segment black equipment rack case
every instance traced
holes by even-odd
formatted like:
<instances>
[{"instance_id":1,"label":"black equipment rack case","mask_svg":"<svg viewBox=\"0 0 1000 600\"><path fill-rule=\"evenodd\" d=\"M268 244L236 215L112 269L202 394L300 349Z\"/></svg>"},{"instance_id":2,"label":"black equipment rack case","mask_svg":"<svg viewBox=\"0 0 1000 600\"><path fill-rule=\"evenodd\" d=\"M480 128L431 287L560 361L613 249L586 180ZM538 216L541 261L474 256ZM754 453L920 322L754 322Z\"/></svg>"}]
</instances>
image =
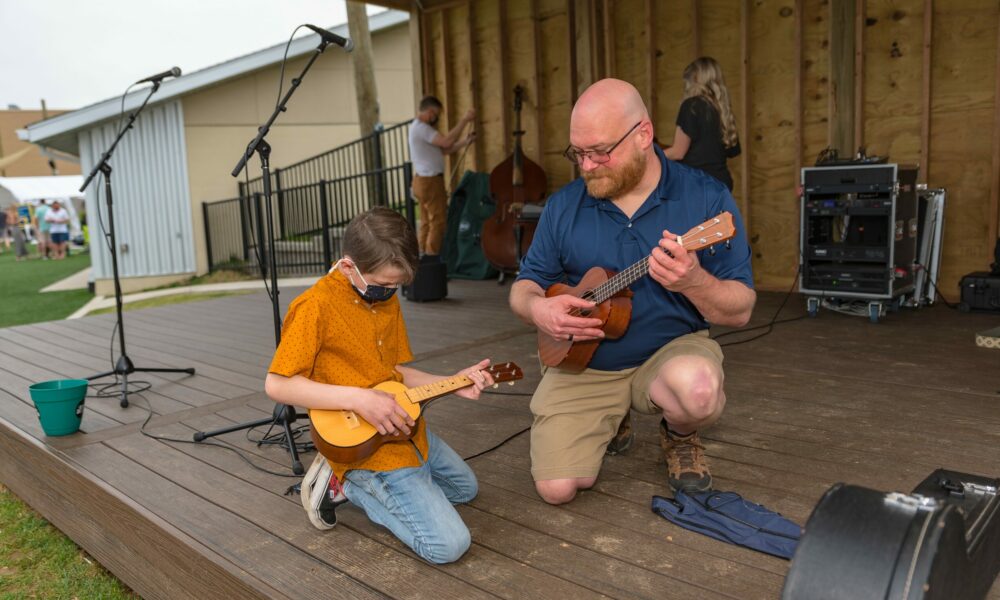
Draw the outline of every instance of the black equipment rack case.
<instances>
[{"instance_id":1,"label":"black equipment rack case","mask_svg":"<svg viewBox=\"0 0 1000 600\"><path fill-rule=\"evenodd\" d=\"M895 309L903 304L905 296L915 291L918 221L917 194L917 167L893 164L849 164L843 165L803 168L801 173L800 222L800 262L799 291L807 296L807 308L810 315L815 317L822 298L868 301L868 315L874 323L889 309Z\"/></svg>"}]
</instances>

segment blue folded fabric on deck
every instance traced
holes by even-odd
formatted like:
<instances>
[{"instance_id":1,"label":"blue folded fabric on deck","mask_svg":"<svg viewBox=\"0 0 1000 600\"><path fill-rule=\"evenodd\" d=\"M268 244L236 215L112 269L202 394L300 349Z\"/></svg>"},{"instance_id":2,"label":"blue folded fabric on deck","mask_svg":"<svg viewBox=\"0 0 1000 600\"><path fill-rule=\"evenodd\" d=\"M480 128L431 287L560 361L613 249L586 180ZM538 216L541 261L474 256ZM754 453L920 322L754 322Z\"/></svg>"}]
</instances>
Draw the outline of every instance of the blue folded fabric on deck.
<instances>
[{"instance_id":1,"label":"blue folded fabric on deck","mask_svg":"<svg viewBox=\"0 0 1000 600\"><path fill-rule=\"evenodd\" d=\"M660 496L652 496L652 511L677 525L722 541L746 547L787 559L791 558L802 532L800 526L777 513L743 498L735 492L712 491L689 494L679 491L673 499Z\"/></svg>"}]
</instances>

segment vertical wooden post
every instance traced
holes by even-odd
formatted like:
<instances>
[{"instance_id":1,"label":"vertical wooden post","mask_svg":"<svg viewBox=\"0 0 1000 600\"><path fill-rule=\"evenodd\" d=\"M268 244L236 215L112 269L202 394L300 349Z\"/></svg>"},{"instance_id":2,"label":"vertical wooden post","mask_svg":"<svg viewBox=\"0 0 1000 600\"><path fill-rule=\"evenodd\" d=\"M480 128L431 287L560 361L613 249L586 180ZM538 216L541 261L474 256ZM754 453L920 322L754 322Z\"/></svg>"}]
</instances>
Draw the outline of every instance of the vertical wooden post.
<instances>
[{"instance_id":1,"label":"vertical wooden post","mask_svg":"<svg viewBox=\"0 0 1000 600\"><path fill-rule=\"evenodd\" d=\"M408 21L413 87L413 104L415 108L423 97L424 83L424 60L423 56L424 50L423 38L421 29L422 15L420 8L414 5L411 9L409 23Z\"/></svg>"},{"instance_id":2,"label":"vertical wooden post","mask_svg":"<svg viewBox=\"0 0 1000 600\"><path fill-rule=\"evenodd\" d=\"M421 11L420 18L421 46L421 58L423 62L423 88L421 93L421 97L432 93L435 87L435 83L436 75L433 62L433 50L431 46L430 27L430 20L431 16L428 13Z\"/></svg>"},{"instance_id":3,"label":"vertical wooden post","mask_svg":"<svg viewBox=\"0 0 1000 600\"><path fill-rule=\"evenodd\" d=\"M923 181L929 181L929 166L930 150L929 145L931 110L932 54L933 34L933 0L924 0L923 46L922 53L922 97L920 163L920 175ZM994 141L994 176L996 176L996 135ZM1000 68L1000 59L998 59L998 68Z\"/></svg>"},{"instance_id":4,"label":"vertical wooden post","mask_svg":"<svg viewBox=\"0 0 1000 600\"><path fill-rule=\"evenodd\" d=\"M740 11L741 90L743 115L741 120L742 130L740 134L741 142L741 154L740 161L742 173L740 191L740 204L745 230L750 238L751 203L750 198L751 167L749 159L752 145L751 134L750 70L750 12L751 8L749 0L741 0Z\"/></svg>"},{"instance_id":5,"label":"vertical wooden post","mask_svg":"<svg viewBox=\"0 0 1000 600\"><path fill-rule=\"evenodd\" d=\"M854 90L855 78L853 72L855 63L854 50L856 18L856 3L849 0L838 0L830 3L830 108L829 133L830 145L846 156L853 154L854 140L854 129L855 97Z\"/></svg>"},{"instance_id":6,"label":"vertical wooden post","mask_svg":"<svg viewBox=\"0 0 1000 600\"><path fill-rule=\"evenodd\" d=\"M990 214L988 248L992 249L1000 231L1000 23L998 23L997 61L994 103L994 121L992 157L991 191L990 198Z\"/></svg>"},{"instance_id":7,"label":"vertical wooden post","mask_svg":"<svg viewBox=\"0 0 1000 600\"><path fill-rule=\"evenodd\" d=\"M440 19L441 45L441 54L444 66L443 71L440 75L440 82L443 91L441 99L444 105L444 131L448 130L455 125L455 104L451 86L453 78L451 71L451 43L447 15L445 10L436 11L436 17Z\"/></svg>"},{"instance_id":8,"label":"vertical wooden post","mask_svg":"<svg viewBox=\"0 0 1000 600\"><path fill-rule=\"evenodd\" d=\"M656 46L653 33L655 20L654 15L654 0L646 0L645 5L647 40L647 94L648 110L652 123L656 123L657 94L656 77Z\"/></svg>"},{"instance_id":9,"label":"vertical wooden post","mask_svg":"<svg viewBox=\"0 0 1000 600\"><path fill-rule=\"evenodd\" d=\"M372 61L371 38L366 10L366 3L353 0L348 0L346 4L349 32L355 47L354 51L350 54L353 70L359 122L362 136L366 136L372 133L379 120L378 96Z\"/></svg>"},{"instance_id":10,"label":"vertical wooden post","mask_svg":"<svg viewBox=\"0 0 1000 600\"><path fill-rule=\"evenodd\" d=\"M590 58L589 71L590 69L590 83L593 83L603 76L599 68L601 65L599 55L599 51L597 24L598 23L597 12L597 4L598 0L587 0L588 4L589 20Z\"/></svg>"},{"instance_id":11,"label":"vertical wooden post","mask_svg":"<svg viewBox=\"0 0 1000 600\"><path fill-rule=\"evenodd\" d=\"M498 0L499 18L499 29L501 52L501 69L500 73L502 93L502 113L505 156L512 152L512 143L510 115L510 102L511 92L509 82L509 70L508 65L509 53L509 33L507 25L507 0Z\"/></svg>"},{"instance_id":12,"label":"vertical wooden post","mask_svg":"<svg viewBox=\"0 0 1000 600\"><path fill-rule=\"evenodd\" d=\"M804 0L796 0L794 9L795 27L794 55L795 69L795 88L794 92L795 98L795 121L796 125L795 140L795 168L794 175L797 187L803 165L804 137L803 90L804 64L803 66Z\"/></svg>"},{"instance_id":13,"label":"vertical wooden post","mask_svg":"<svg viewBox=\"0 0 1000 600\"><path fill-rule=\"evenodd\" d=\"M543 99L542 86L542 58L539 43L540 30L539 29L538 0L530 0L530 16L532 23L532 48L534 59L533 79L535 115L535 130L538 153L535 159L539 164L543 164L544 156L543 115L543 108L546 104Z\"/></svg>"},{"instance_id":14,"label":"vertical wooden post","mask_svg":"<svg viewBox=\"0 0 1000 600\"><path fill-rule=\"evenodd\" d=\"M854 142L853 147L860 147L864 145L864 53L865 5L865 0L856 0L855 15L854 76L855 80L854 93ZM854 148L851 148L852 154Z\"/></svg>"},{"instance_id":15,"label":"vertical wooden post","mask_svg":"<svg viewBox=\"0 0 1000 600\"><path fill-rule=\"evenodd\" d=\"M579 83L577 47L576 0L567 0L566 5L568 25L568 50L570 74L569 81L570 85L569 96L571 106L576 103Z\"/></svg>"},{"instance_id":16,"label":"vertical wooden post","mask_svg":"<svg viewBox=\"0 0 1000 600\"><path fill-rule=\"evenodd\" d=\"M604 39L605 77L615 77L615 47L614 24L614 18L611 11L610 0L603 0L603 27Z\"/></svg>"},{"instance_id":17,"label":"vertical wooden post","mask_svg":"<svg viewBox=\"0 0 1000 600\"><path fill-rule=\"evenodd\" d=\"M448 132L455 124L457 119L455 115L456 109L455 105L457 100L452 89L453 74L451 60L451 43L449 31L447 10L442 9L436 12L435 16L440 19L441 47L440 51L443 58L443 71L440 75L440 82L443 91L440 99L444 106L442 117L444 122L442 130ZM446 188L451 185L448 176L451 172L458 157L458 154L446 154L444 158L445 162L445 180Z\"/></svg>"},{"instance_id":18,"label":"vertical wooden post","mask_svg":"<svg viewBox=\"0 0 1000 600\"><path fill-rule=\"evenodd\" d=\"M578 97L578 91L579 87L577 45L578 45L577 34L577 20L576 0L567 0L567 11L569 26L569 45L570 67L571 71L570 78L570 111L575 104ZM577 177L577 167L567 161L565 162L567 173L566 180L571 181ZM593 43L593 40L588 40L586 48L589 49ZM592 72L592 62L591 64L591 74Z\"/></svg>"},{"instance_id":19,"label":"vertical wooden post","mask_svg":"<svg viewBox=\"0 0 1000 600\"><path fill-rule=\"evenodd\" d=\"M475 49L475 15L474 10L475 2L469 0L466 3L467 15L468 45L467 49L470 67L470 86L473 104L476 114L471 131L480 132L481 112L480 77ZM484 167L483 141L480 137L474 143L474 170L480 170Z\"/></svg>"},{"instance_id":20,"label":"vertical wooden post","mask_svg":"<svg viewBox=\"0 0 1000 600\"><path fill-rule=\"evenodd\" d=\"M700 26L701 16L699 8L699 0L691 0L692 6L692 60L693 60L701 56L702 52L701 43Z\"/></svg>"}]
</instances>

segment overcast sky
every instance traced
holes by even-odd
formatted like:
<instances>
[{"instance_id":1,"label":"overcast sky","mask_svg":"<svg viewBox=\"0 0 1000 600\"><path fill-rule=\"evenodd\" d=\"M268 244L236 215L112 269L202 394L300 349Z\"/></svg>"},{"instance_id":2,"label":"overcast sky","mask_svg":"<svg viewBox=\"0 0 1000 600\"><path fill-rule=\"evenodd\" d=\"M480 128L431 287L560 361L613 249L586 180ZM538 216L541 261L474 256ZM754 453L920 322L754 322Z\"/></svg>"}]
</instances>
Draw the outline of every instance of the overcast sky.
<instances>
[{"instance_id":1,"label":"overcast sky","mask_svg":"<svg viewBox=\"0 0 1000 600\"><path fill-rule=\"evenodd\" d=\"M177 66L186 74L287 40L296 26L305 22L328 28L346 22L345 0L0 0L0 110L13 103L23 109L38 109L43 97L49 109L74 109L121 94L132 82ZM369 6L369 15L385 9Z\"/></svg>"}]
</instances>

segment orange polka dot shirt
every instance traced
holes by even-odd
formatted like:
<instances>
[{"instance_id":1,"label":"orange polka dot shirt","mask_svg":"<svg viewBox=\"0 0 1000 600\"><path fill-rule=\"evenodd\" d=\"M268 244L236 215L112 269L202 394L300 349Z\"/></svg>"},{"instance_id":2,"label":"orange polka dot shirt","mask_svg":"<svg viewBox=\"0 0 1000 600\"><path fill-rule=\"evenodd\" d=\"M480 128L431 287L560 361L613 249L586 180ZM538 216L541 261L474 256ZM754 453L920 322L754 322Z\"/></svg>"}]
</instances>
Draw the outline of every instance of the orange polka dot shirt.
<instances>
[{"instance_id":1,"label":"orange polka dot shirt","mask_svg":"<svg viewBox=\"0 0 1000 600\"><path fill-rule=\"evenodd\" d=\"M413 359L397 295L385 302L370 304L362 300L342 273L336 270L321 279L292 302L285 317L280 343L268 371L288 378L297 374L319 383L369 388L388 380L402 382L402 375L394 368ZM386 471L422 465L421 457L429 455L425 422L421 417L411 441L386 442L368 458L349 464L330 462L336 476L341 480L347 471L355 469Z\"/></svg>"}]
</instances>

